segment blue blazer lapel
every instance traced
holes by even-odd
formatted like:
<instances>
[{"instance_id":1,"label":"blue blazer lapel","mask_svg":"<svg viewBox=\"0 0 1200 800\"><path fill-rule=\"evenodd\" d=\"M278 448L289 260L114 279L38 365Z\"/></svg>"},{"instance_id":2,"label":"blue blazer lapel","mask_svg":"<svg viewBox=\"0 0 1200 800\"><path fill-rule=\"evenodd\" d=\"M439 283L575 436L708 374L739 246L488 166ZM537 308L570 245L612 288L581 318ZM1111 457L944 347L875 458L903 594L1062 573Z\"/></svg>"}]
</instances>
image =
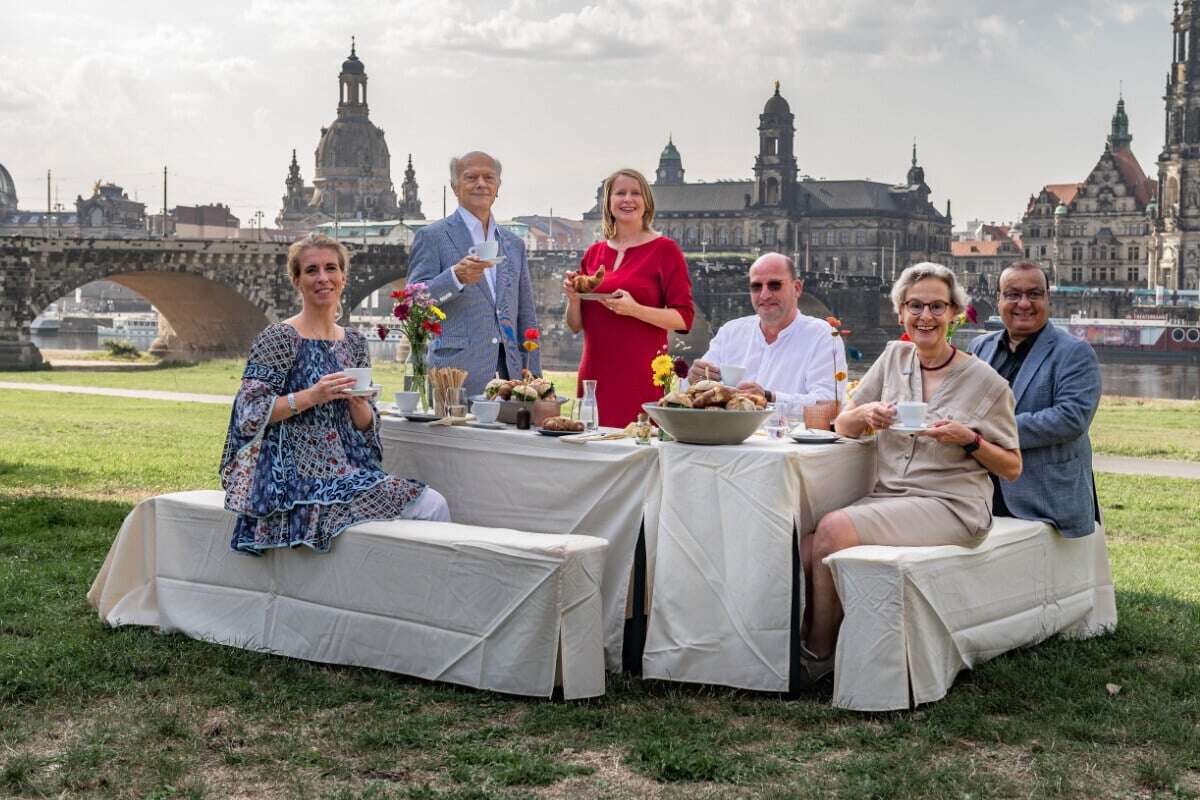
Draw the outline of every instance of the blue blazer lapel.
<instances>
[{"instance_id":1,"label":"blue blazer lapel","mask_svg":"<svg viewBox=\"0 0 1200 800\"><path fill-rule=\"evenodd\" d=\"M985 362L990 363L995 354L1001 335L998 331L984 339L980 345L977 357Z\"/></svg>"},{"instance_id":2,"label":"blue blazer lapel","mask_svg":"<svg viewBox=\"0 0 1200 800\"><path fill-rule=\"evenodd\" d=\"M496 302L498 313L502 310L509 313L509 295L516 269L515 256L515 250L510 239L497 228L497 235L500 247L500 255L504 256L504 260L496 268Z\"/></svg>"},{"instance_id":3,"label":"blue blazer lapel","mask_svg":"<svg viewBox=\"0 0 1200 800\"><path fill-rule=\"evenodd\" d=\"M1048 320L1045 328L1028 354L1018 373L1013 385L1015 403L1019 406L1022 396L1030 384L1033 377L1054 348L1059 332Z\"/></svg>"}]
</instances>

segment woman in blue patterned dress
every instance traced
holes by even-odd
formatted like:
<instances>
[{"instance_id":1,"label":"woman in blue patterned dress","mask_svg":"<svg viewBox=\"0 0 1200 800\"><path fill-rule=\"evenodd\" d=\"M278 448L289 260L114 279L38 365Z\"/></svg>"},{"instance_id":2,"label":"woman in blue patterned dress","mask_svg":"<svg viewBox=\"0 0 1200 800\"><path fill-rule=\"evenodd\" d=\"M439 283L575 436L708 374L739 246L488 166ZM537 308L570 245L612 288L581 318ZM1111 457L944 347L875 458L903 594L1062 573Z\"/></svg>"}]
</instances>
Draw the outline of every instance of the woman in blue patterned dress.
<instances>
[{"instance_id":1,"label":"woman in blue patterned dress","mask_svg":"<svg viewBox=\"0 0 1200 800\"><path fill-rule=\"evenodd\" d=\"M289 247L287 266L290 279L300 295L303 310L292 318L269 326L254 340L234 405L221 464L226 507L239 515L230 546L235 550L256 554L268 549L306 545L319 552L328 552L332 539L348 526L364 521L401 518L449 520L446 502L440 494L418 481L396 478L383 471L377 412L372 397L346 396L356 379L343 373L345 368L370 366L366 342L358 332L337 325L350 256L344 246L327 236L311 235Z\"/></svg>"}]
</instances>

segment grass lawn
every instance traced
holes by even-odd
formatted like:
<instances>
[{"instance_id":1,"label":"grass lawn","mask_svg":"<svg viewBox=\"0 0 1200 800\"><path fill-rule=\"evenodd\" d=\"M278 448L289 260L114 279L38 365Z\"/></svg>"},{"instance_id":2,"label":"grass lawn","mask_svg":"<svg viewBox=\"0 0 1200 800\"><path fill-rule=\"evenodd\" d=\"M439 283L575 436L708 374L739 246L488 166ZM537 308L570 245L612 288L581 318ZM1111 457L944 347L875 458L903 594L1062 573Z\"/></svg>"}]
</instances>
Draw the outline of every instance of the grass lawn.
<instances>
[{"instance_id":1,"label":"grass lawn","mask_svg":"<svg viewBox=\"0 0 1200 800\"><path fill-rule=\"evenodd\" d=\"M1083 642L1053 641L996 659L961 677L946 700L909 713L859 714L830 709L828 683L795 699L610 676L607 696L578 704L521 699L435 684L369 670L325 666L231 649L139 628L104 629L84 596L127 510L144 496L175 489L213 487L228 411L221 407L3 390L0 400L0 678L0 797L572 798L697 797L1175 797L1200 797L1200 521L1200 481L1100 475L1121 621L1116 635Z\"/></svg>"},{"instance_id":2,"label":"grass lawn","mask_svg":"<svg viewBox=\"0 0 1200 800\"><path fill-rule=\"evenodd\" d=\"M1105 397L1094 420L1091 433L1095 453L1103 454L1200 461L1200 401L1146 400ZM34 372L0 372L0 381L7 381L124 388L231 395L237 390L244 361L224 358L193 366L164 366L135 369L59 369ZM373 380L384 387L384 400L402 386L402 366L394 362L382 362L374 365ZM576 380L574 372L549 372L547 376L554 381L561 395L574 397Z\"/></svg>"}]
</instances>

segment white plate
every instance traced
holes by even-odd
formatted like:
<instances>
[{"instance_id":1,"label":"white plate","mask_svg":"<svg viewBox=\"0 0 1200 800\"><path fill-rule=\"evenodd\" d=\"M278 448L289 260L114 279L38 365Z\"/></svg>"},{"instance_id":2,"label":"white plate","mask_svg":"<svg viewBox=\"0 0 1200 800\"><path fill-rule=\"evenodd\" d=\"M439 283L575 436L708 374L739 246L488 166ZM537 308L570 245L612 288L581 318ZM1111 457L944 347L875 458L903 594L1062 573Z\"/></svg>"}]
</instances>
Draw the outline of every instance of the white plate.
<instances>
[{"instance_id":1,"label":"white plate","mask_svg":"<svg viewBox=\"0 0 1200 800\"><path fill-rule=\"evenodd\" d=\"M796 429L789 434L790 438L797 443L822 444L827 443L834 443L840 439L839 435L831 431L826 431L803 429Z\"/></svg>"},{"instance_id":2,"label":"white plate","mask_svg":"<svg viewBox=\"0 0 1200 800\"><path fill-rule=\"evenodd\" d=\"M614 293L579 293L578 297L583 300L605 300L613 297Z\"/></svg>"},{"instance_id":3,"label":"white plate","mask_svg":"<svg viewBox=\"0 0 1200 800\"><path fill-rule=\"evenodd\" d=\"M924 426L910 427L902 425L892 425L888 430L901 433L917 433L928 430L928 426Z\"/></svg>"},{"instance_id":4,"label":"white plate","mask_svg":"<svg viewBox=\"0 0 1200 800\"><path fill-rule=\"evenodd\" d=\"M382 391L382 387L379 385L374 385L366 389L349 389L343 390L343 394L353 397L363 397L376 396Z\"/></svg>"}]
</instances>

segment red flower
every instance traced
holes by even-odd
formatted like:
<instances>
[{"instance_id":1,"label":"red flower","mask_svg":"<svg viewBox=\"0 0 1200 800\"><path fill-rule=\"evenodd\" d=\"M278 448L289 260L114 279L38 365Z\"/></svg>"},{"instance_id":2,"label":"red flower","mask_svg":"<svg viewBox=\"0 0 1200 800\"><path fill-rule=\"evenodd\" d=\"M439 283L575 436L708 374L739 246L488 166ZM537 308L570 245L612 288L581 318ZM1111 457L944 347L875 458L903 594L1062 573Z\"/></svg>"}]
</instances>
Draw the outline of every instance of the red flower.
<instances>
[{"instance_id":1,"label":"red flower","mask_svg":"<svg viewBox=\"0 0 1200 800\"><path fill-rule=\"evenodd\" d=\"M688 374L688 366L685 360L681 357L677 357L673 363L673 369L676 376L681 379L686 378Z\"/></svg>"},{"instance_id":2,"label":"red flower","mask_svg":"<svg viewBox=\"0 0 1200 800\"><path fill-rule=\"evenodd\" d=\"M974 324L978 322L977 316L977 312L974 306L968 303L965 313L967 320Z\"/></svg>"},{"instance_id":3,"label":"red flower","mask_svg":"<svg viewBox=\"0 0 1200 800\"><path fill-rule=\"evenodd\" d=\"M826 321L831 327L836 328L840 328L842 324L841 320L836 317L832 316L827 316Z\"/></svg>"},{"instance_id":4,"label":"red flower","mask_svg":"<svg viewBox=\"0 0 1200 800\"><path fill-rule=\"evenodd\" d=\"M377 335L381 341L386 339L389 333L387 328L381 325L377 327Z\"/></svg>"},{"instance_id":5,"label":"red flower","mask_svg":"<svg viewBox=\"0 0 1200 800\"><path fill-rule=\"evenodd\" d=\"M910 337L907 332L903 332L899 338L899 341L903 341L908 342L912 341Z\"/></svg>"},{"instance_id":6,"label":"red flower","mask_svg":"<svg viewBox=\"0 0 1200 800\"><path fill-rule=\"evenodd\" d=\"M442 332L442 326L440 322L433 322L431 329L432 333L436 336L441 336Z\"/></svg>"},{"instance_id":7,"label":"red flower","mask_svg":"<svg viewBox=\"0 0 1200 800\"><path fill-rule=\"evenodd\" d=\"M530 327L525 330L524 335L525 340L535 340L535 341L539 339L539 333L536 328Z\"/></svg>"},{"instance_id":8,"label":"red flower","mask_svg":"<svg viewBox=\"0 0 1200 800\"><path fill-rule=\"evenodd\" d=\"M407 295L406 290L403 289L399 290L391 291L390 296L392 299L399 300Z\"/></svg>"},{"instance_id":9,"label":"red flower","mask_svg":"<svg viewBox=\"0 0 1200 800\"><path fill-rule=\"evenodd\" d=\"M847 329L843 329L840 331L840 335L844 337L851 335L851 331Z\"/></svg>"}]
</instances>

